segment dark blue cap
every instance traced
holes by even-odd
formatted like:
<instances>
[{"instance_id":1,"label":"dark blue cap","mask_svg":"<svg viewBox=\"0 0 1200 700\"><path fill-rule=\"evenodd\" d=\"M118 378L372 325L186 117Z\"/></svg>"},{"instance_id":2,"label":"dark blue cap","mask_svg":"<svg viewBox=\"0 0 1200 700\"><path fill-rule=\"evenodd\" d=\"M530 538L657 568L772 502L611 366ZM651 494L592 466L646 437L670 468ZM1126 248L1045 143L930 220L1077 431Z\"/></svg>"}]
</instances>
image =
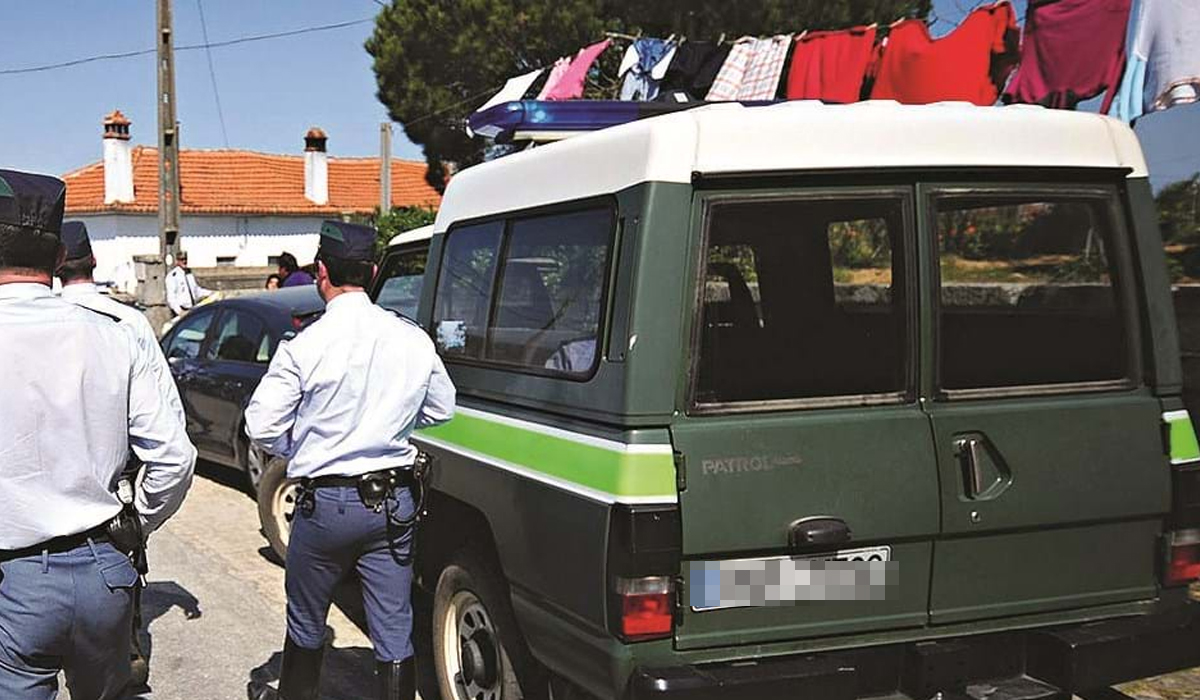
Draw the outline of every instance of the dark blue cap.
<instances>
[{"instance_id":1,"label":"dark blue cap","mask_svg":"<svg viewBox=\"0 0 1200 700\"><path fill-rule=\"evenodd\" d=\"M61 235L63 245L65 249L65 259L72 260L87 258L93 254L86 226L82 221L69 221L62 224Z\"/></svg>"},{"instance_id":2,"label":"dark blue cap","mask_svg":"<svg viewBox=\"0 0 1200 700\"><path fill-rule=\"evenodd\" d=\"M374 228L363 225L328 220L323 222L321 229L318 256L326 256L353 261L373 261L376 232Z\"/></svg>"},{"instance_id":3,"label":"dark blue cap","mask_svg":"<svg viewBox=\"0 0 1200 700\"><path fill-rule=\"evenodd\" d=\"M65 205L65 184L59 178L0 169L0 223L25 229L31 233L59 236Z\"/></svg>"}]
</instances>

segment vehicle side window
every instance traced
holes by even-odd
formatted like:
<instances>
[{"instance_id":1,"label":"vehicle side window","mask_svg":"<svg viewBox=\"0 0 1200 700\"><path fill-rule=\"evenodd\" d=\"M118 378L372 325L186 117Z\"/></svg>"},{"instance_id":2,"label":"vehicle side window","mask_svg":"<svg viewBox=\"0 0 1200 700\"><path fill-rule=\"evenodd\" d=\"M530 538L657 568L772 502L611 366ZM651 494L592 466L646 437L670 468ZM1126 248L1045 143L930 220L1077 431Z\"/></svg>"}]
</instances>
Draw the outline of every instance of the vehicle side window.
<instances>
[{"instance_id":1,"label":"vehicle side window","mask_svg":"<svg viewBox=\"0 0 1200 700\"><path fill-rule=\"evenodd\" d=\"M872 396L886 396L898 401L906 386L907 340L903 249L908 195L900 193L716 202L709 206L699 327L694 402L697 406Z\"/></svg>"},{"instance_id":2,"label":"vehicle side window","mask_svg":"<svg viewBox=\"0 0 1200 700\"><path fill-rule=\"evenodd\" d=\"M168 359L197 359L209 328L215 316L215 312L209 311L193 312L179 322L165 350Z\"/></svg>"},{"instance_id":3,"label":"vehicle side window","mask_svg":"<svg viewBox=\"0 0 1200 700\"><path fill-rule=\"evenodd\" d=\"M590 374L598 359L598 340L614 224L611 210L604 208L517 220L511 224L500 281L495 313L490 326L485 359L532 368L576 375Z\"/></svg>"},{"instance_id":4,"label":"vehicle side window","mask_svg":"<svg viewBox=\"0 0 1200 700\"><path fill-rule=\"evenodd\" d=\"M255 362L264 332L264 325L256 316L245 312L227 309L221 316L215 337L206 350L205 359L212 360L243 362Z\"/></svg>"},{"instance_id":5,"label":"vehicle side window","mask_svg":"<svg viewBox=\"0 0 1200 700\"><path fill-rule=\"evenodd\" d=\"M452 231L447 235L437 290L434 317L435 338L439 350L446 356L476 358L481 357L486 339L486 326L490 307L496 262L504 227L503 222L491 222L484 224L465 226Z\"/></svg>"},{"instance_id":6,"label":"vehicle side window","mask_svg":"<svg viewBox=\"0 0 1200 700\"><path fill-rule=\"evenodd\" d=\"M380 272L381 283L376 300L376 304L415 319L420 301L427 258L427 250L417 250L390 256L385 260L383 268Z\"/></svg>"},{"instance_id":7,"label":"vehicle side window","mask_svg":"<svg viewBox=\"0 0 1200 700\"><path fill-rule=\"evenodd\" d=\"M1130 368L1129 347L1122 313L1114 212L1115 192L1076 192L1036 191L1028 192L944 192L933 197L941 277L939 371L941 388L948 390L979 389L1109 381L1127 379Z\"/></svg>"}]
</instances>

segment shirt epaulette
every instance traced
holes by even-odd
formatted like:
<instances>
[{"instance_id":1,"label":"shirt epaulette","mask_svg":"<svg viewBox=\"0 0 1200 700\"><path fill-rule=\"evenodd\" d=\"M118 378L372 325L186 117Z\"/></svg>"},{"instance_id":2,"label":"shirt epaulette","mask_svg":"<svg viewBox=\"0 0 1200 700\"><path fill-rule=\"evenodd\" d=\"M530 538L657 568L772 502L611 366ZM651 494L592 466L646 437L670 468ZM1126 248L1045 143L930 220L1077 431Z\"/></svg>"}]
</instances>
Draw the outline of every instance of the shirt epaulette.
<instances>
[{"instance_id":1,"label":"shirt epaulette","mask_svg":"<svg viewBox=\"0 0 1200 700\"><path fill-rule=\"evenodd\" d=\"M121 319L115 315L86 306L75 304L76 308L79 308L105 317L117 323L121 323Z\"/></svg>"},{"instance_id":2,"label":"shirt epaulette","mask_svg":"<svg viewBox=\"0 0 1200 700\"><path fill-rule=\"evenodd\" d=\"M419 329L423 329L417 321L394 309L383 307L381 307L403 321Z\"/></svg>"}]
</instances>

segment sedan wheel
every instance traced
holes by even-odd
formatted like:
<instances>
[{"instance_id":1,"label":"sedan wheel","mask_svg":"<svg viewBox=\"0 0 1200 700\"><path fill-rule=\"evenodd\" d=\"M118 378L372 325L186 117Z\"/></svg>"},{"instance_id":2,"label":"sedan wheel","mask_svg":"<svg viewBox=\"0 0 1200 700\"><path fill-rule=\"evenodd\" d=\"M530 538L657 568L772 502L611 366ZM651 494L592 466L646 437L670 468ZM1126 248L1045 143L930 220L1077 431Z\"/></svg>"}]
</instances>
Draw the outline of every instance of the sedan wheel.
<instances>
[{"instance_id":1,"label":"sedan wheel","mask_svg":"<svg viewBox=\"0 0 1200 700\"><path fill-rule=\"evenodd\" d=\"M246 449L245 472L249 485L253 494L257 496L265 469L270 460L270 455L253 443L249 443Z\"/></svg>"},{"instance_id":2,"label":"sedan wheel","mask_svg":"<svg viewBox=\"0 0 1200 700\"><path fill-rule=\"evenodd\" d=\"M293 518L295 514L298 488L298 482L286 478L287 461L273 456L266 464L262 474L257 498L260 526L272 549L281 561L286 560L287 545Z\"/></svg>"}]
</instances>

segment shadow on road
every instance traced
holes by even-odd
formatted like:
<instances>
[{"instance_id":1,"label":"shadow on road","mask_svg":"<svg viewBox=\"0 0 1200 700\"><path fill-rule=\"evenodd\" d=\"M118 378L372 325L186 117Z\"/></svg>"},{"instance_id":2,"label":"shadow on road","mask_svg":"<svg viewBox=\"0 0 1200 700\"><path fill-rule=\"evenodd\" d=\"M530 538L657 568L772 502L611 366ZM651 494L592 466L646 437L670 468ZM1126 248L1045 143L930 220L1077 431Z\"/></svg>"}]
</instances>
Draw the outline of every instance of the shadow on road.
<instances>
[{"instance_id":1,"label":"shadow on road","mask_svg":"<svg viewBox=\"0 0 1200 700\"><path fill-rule=\"evenodd\" d=\"M322 665L321 682L321 700L359 700L376 696L377 689L374 674L374 656L371 649L359 647L335 648L327 646ZM252 684L275 684L279 678L282 655L282 650L275 652L263 663L250 671L248 682ZM333 643L333 631L328 629L327 645Z\"/></svg>"},{"instance_id":2,"label":"shadow on road","mask_svg":"<svg viewBox=\"0 0 1200 700\"><path fill-rule=\"evenodd\" d=\"M196 466L196 474L230 489L239 492L245 497L253 499L253 495L249 492L245 475L239 470L204 460L198 460Z\"/></svg>"},{"instance_id":3,"label":"shadow on road","mask_svg":"<svg viewBox=\"0 0 1200 700\"><path fill-rule=\"evenodd\" d=\"M149 629L152 623L176 607L180 608L187 620L199 619L203 614L199 606L199 600L186 589L173 581L150 581L141 594L141 624L135 632L138 648L148 664L153 654L153 639ZM148 697L152 687L144 686L132 689L136 694L130 700L137 700Z\"/></svg>"}]
</instances>

